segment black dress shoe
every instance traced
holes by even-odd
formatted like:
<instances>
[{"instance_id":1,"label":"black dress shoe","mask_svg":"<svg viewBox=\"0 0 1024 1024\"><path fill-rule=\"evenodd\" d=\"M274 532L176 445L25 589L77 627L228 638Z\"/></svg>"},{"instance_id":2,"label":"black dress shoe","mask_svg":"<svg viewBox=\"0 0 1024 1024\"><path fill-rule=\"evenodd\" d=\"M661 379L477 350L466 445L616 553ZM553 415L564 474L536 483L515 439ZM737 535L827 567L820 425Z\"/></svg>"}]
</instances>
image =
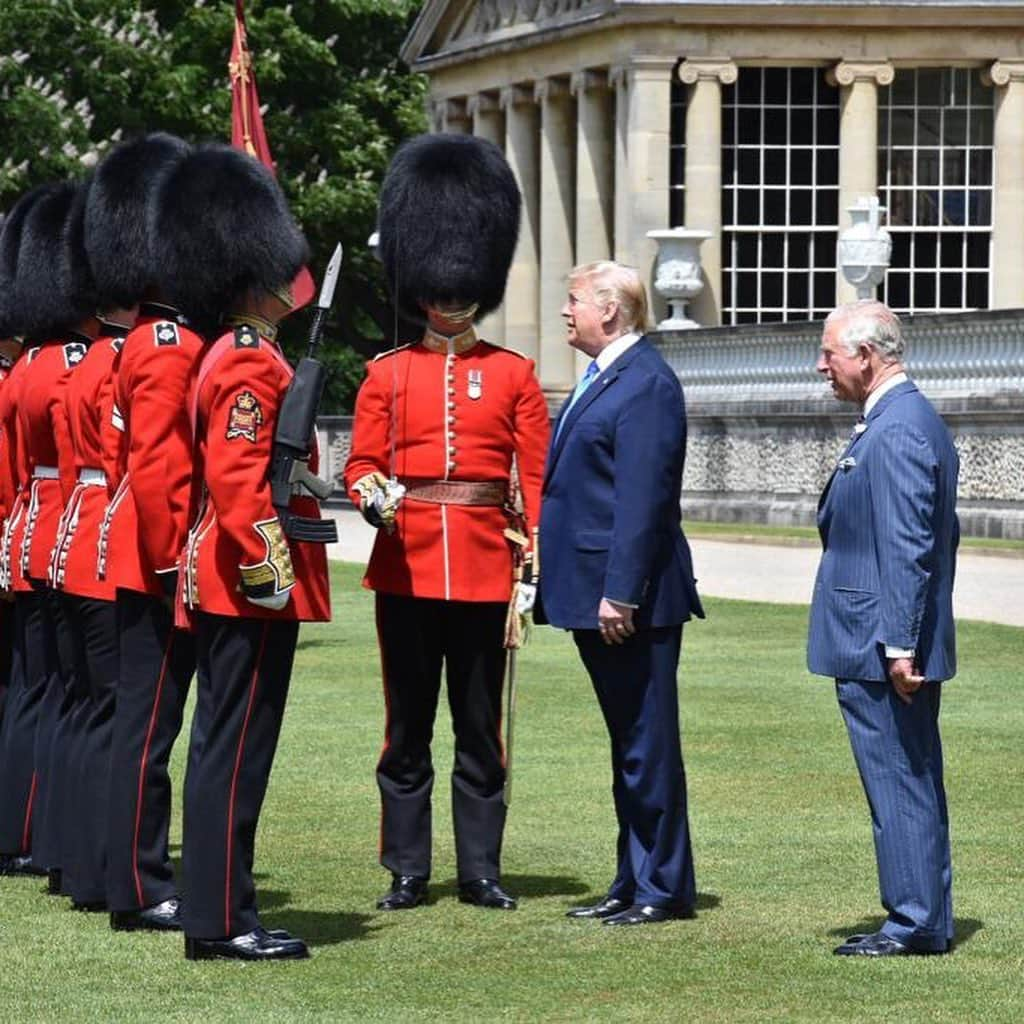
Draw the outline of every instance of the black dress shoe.
<instances>
[{"instance_id":1,"label":"black dress shoe","mask_svg":"<svg viewBox=\"0 0 1024 1024\"><path fill-rule=\"evenodd\" d=\"M618 913L604 919L603 924L615 926L622 925L638 925L656 923L677 919L692 919L695 915L692 908L675 909L648 905L634 905Z\"/></svg>"},{"instance_id":2,"label":"black dress shoe","mask_svg":"<svg viewBox=\"0 0 1024 1024\"><path fill-rule=\"evenodd\" d=\"M625 901L610 896L606 896L596 904L571 908L566 914L567 917L577 919L597 919L606 918L628 909L632 905Z\"/></svg>"},{"instance_id":3,"label":"black dress shoe","mask_svg":"<svg viewBox=\"0 0 1024 1024\"><path fill-rule=\"evenodd\" d=\"M852 936L845 942L834 949L834 955L842 956L890 957L899 956L932 955L944 952L944 950L922 950L911 947L879 931L862 937Z\"/></svg>"},{"instance_id":4,"label":"black dress shoe","mask_svg":"<svg viewBox=\"0 0 1024 1024\"><path fill-rule=\"evenodd\" d=\"M33 864L31 856L11 855L0 856L0 875L13 875L40 876L47 875L46 871L37 867Z\"/></svg>"},{"instance_id":5,"label":"black dress shoe","mask_svg":"<svg viewBox=\"0 0 1024 1024\"><path fill-rule=\"evenodd\" d=\"M110 927L116 931L134 931L139 930L162 931L182 931L180 915L180 901L175 897L154 905L140 910L122 911L113 911L110 915Z\"/></svg>"},{"instance_id":6,"label":"black dress shoe","mask_svg":"<svg viewBox=\"0 0 1024 1024\"><path fill-rule=\"evenodd\" d=\"M260 926L248 933L230 938L214 940L185 937L185 956L187 960L234 959L250 961L292 960L309 958L309 952L305 943L300 939L291 936L283 937L272 934Z\"/></svg>"},{"instance_id":7,"label":"black dress shoe","mask_svg":"<svg viewBox=\"0 0 1024 1024\"><path fill-rule=\"evenodd\" d=\"M485 878L459 884L459 901L490 909L514 910L518 907L516 899L504 891L497 880Z\"/></svg>"},{"instance_id":8,"label":"black dress shoe","mask_svg":"<svg viewBox=\"0 0 1024 1024\"><path fill-rule=\"evenodd\" d=\"M376 905L378 909L387 911L409 909L417 906L425 901L427 894L427 879L416 876L393 874L391 887L388 893L379 899Z\"/></svg>"}]
</instances>

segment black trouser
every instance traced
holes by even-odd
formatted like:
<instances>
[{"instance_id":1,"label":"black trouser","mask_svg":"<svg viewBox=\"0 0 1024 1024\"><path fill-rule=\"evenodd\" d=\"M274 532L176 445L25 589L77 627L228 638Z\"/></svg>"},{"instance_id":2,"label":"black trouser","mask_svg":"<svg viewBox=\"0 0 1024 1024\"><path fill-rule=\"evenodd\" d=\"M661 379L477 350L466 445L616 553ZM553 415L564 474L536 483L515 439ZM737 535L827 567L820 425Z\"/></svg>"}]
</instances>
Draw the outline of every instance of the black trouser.
<instances>
[{"instance_id":1,"label":"black trouser","mask_svg":"<svg viewBox=\"0 0 1024 1024\"><path fill-rule=\"evenodd\" d=\"M255 833L274 758L284 712L298 632L298 622L230 617L199 612L196 616L198 691L187 782L183 864L186 887L182 916L186 935L197 938L222 938L247 933L259 925L253 876Z\"/></svg>"},{"instance_id":2,"label":"black trouser","mask_svg":"<svg viewBox=\"0 0 1024 1024\"><path fill-rule=\"evenodd\" d=\"M173 627L173 613L162 598L127 590L118 590L116 601L117 626L120 643L120 659L111 744L109 821L107 848L107 901L112 911L142 909L178 895L168 848L172 796L168 764L175 740L181 729L185 704L195 664L195 644L191 635Z\"/></svg>"},{"instance_id":3,"label":"black trouser","mask_svg":"<svg viewBox=\"0 0 1024 1024\"><path fill-rule=\"evenodd\" d=\"M460 602L377 594L376 608L387 716L384 747L376 772L382 803L380 862L396 874L429 877L431 869L431 797L434 775L430 749L444 663L454 732L455 754L452 781L452 804L459 882L498 877L506 809L503 799L505 774L501 727L501 703L506 655L503 645L506 603Z\"/></svg>"},{"instance_id":4,"label":"black trouser","mask_svg":"<svg viewBox=\"0 0 1024 1024\"><path fill-rule=\"evenodd\" d=\"M15 619L13 601L0 599L0 743L2 743L3 720L7 694L12 674L13 662Z\"/></svg>"},{"instance_id":5,"label":"black trouser","mask_svg":"<svg viewBox=\"0 0 1024 1024\"><path fill-rule=\"evenodd\" d=\"M42 607L42 595L34 591L16 593L14 603L14 649L11 676L0 748L0 854L27 854L31 852L32 824L36 783L34 752L39 711L46 689L52 663L53 639L48 633Z\"/></svg>"},{"instance_id":6,"label":"black trouser","mask_svg":"<svg viewBox=\"0 0 1024 1024\"><path fill-rule=\"evenodd\" d=\"M64 889L78 903L101 903L106 901L106 882L105 878L110 780L110 755L119 659L119 643L115 602L64 594L64 609L78 643L79 675L86 681L86 695L73 716L68 778L65 793Z\"/></svg>"}]
</instances>

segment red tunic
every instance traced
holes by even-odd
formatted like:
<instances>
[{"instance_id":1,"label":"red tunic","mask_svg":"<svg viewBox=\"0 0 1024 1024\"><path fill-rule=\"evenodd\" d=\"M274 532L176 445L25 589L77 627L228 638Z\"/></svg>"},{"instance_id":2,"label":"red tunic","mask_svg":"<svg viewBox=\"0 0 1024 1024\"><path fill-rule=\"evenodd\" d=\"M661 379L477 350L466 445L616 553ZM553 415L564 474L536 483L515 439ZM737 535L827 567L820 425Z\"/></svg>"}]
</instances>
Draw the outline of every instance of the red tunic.
<instances>
[{"instance_id":1,"label":"red tunic","mask_svg":"<svg viewBox=\"0 0 1024 1024\"><path fill-rule=\"evenodd\" d=\"M17 400L17 428L25 478L22 482L22 494L26 505L19 558L21 575L40 581L47 581L49 563L62 513L76 483L72 461L66 456L72 449L64 398L72 372L88 352L89 338L65 342L55 340L45 343L26 366Z\"/></svg>"},{"instance_id":2,"label":"red tunic","mask_svg":"<svg viewBox=\"0 0 1024 1024\"><path fill-rule=\"evenodd\" d=\"M208 352L199 373L195 399L197 446L196 477L203 482L199 510L183 559L182 593L185 606L211 613L250 618L319 621L330 620L330 590L324 545L285 539L272 502L268 477L277 411L294 373L275 343L260 337L253 329L244 326L222 337ZM319 504L311 495L294 495L289 506L297 515L320 519ZM248 600L244 591L263 598L289 592L289 600L282 610L267 609ZM318 461L314 450L309 467L316 473Z\"/></svg>"},{"instance_id":3,"label":"red tunic","mask_svg":"<svg viewBox=\"0 0 1024 1024\"><path fill-rule=\"evenodd\" d=\"M165 307L143 306L137 323L114 360L112 422L124 434L118 443L105 441L101 468L118 480L100 530L97 575L117 587L159 596L166 593L159 576L174 572L187 535L192 466L192 433L188 402L204 343L197 333L167 317L172 311Z\"/></svg>"},{"instance_id":4,"label":"red tunic","mask_svg":"<svg viewBox=\"0 0 1024 1024\"><path fill-rule=\"evenodd\" d=\"M72 445L70 450L58 452L58 458L71 461L70 470L62 465L61 475L72 474L77 481L61 521L50 565L49 579L51 586L83 597L112 600L117 596L112 579L100 580L97 576L97 558L100 529L108 503L108 490L102 455L102 436L109 423L109 407L104 421L104 394L109 395L113 362L123 343L125 331L114 336L103 336L95 341L69 381L65 393L65 407Z\"/></svg>"},{"instance_id":5,"label":"red tunic","mask_svg":"<svg viewBox=\"0 0 1024 1024\"><path fill-rule=\"evenodd\" d=\"M0 587L14 591L29 590L29 584L22 578L20 570L20 550L25 508L22 496L22 488L26 478L24 463L25 450L19 442L17 426L17 405L26 369L31 361L39 352L40 348L32 348L24 352L14 365L0 390L0 502L4 517L3 532L0 541Z\"/></svg>"},{"instance_id":6,"label":"red tunic","mask_svg":"<svg viewBox=\"0 0 1024 1024\"><path fill-rule=\"evenodd\" d=\"M358 505L354 484L372 471L391 476L391 428L396 422L394 470L399 479L499 482L507 487L514 455L529 533L539 520L540 492L549 436L549 415L531 360L513 351L479 341L463 351L447 354L429 337L422 342L379 356L370 363L356 403L351 454L345 469L346 485ZM508 601L511 591L512 553L503 531L509 524L503 508L436 504L404 498L399 507L394 534L379 529L363 585L385 593L466 601Z\"/></svg>"}]
</instances>

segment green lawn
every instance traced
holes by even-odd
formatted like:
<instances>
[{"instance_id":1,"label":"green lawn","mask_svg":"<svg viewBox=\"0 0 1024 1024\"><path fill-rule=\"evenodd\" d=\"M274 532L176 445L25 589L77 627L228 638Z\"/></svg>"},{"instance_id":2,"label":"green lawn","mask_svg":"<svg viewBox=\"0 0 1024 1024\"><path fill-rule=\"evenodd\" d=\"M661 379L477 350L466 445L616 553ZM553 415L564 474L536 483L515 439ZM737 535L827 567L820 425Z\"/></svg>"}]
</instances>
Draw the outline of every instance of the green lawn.
<instances>
[{"instance_id":1,"label":"green lawn","mask_svg":"<svg viewBox=\"0 0 1024 1024\"><path fill-rule=\"evenodd\" d=\"M377 799L373 769L381 740L382 707L370 595L359 588L356 567L336 568L335 624L304 630L284 733L259 836L257 868L265 922L294 930L314 946L309 962L260 966L183 961L181 937L112 934L103 916L84 916L42 893L39 879L0 879L0 1021L426 1021L837 1021L1019 1022L1024 1016L1024 631L968 622L960 628L962 675L948 689L943 717L954 848L958 948L949 956L869 963L830 956L838 938L879 922L869 821L829 681L809 677L802 664L806 609L710 600L708 621L687 626L681 676L681 707L700 898L698 920L637 929L608 929L563 917L568 905L601 894L611 875L614 832L606 741L594 699L567 636L539 629L522 657L514 800L506 836L505 882L522 900L517 914L487 912L456 903L446 773L437 784L433 904L389 917L373 908L388 879L376 863ZM435 750L438 766L450 765L450 728L442 716Z\"/></svg>"}]
</instances>

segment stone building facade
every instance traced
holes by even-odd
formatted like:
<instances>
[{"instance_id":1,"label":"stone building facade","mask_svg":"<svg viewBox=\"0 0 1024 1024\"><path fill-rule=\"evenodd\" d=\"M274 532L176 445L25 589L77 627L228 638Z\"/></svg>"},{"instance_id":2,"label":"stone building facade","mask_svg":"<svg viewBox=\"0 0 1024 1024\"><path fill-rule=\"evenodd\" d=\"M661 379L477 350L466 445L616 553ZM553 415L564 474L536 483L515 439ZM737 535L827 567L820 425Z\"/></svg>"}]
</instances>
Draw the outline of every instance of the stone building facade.
<instances>
[{"instance_id":1,"label":"stone building facade","mask_svg":"<svg viewBox=\"0 0 1024 1024\"><path fill-rule=\"evenodd\" d=\"M1024 3L1013 0L907 0L903 3L814 0L427 0L402 49L403 60L429 77L432 128L483 135L503 147L523 191L525 217L503 307L483 326L487 337L532 355L552 405L570 391L582 363L567 347L559 311L571 265L609 257L638 266L652 283L656 247L647 232L681 225L711 233L701 250L704 285L689 314L707 328L731 326L771 341L757 351L762 362L789 345L790 326L773 339L769 325L813 321L854 294L836 270L836 235L850 224L846 210L858 197L877 194L889 212L893 262L880 296L901 313L964 316L964 359L987 342L971 311L1024 308ZM713 373L727 347L715 331L716 347L698 347L706 363L680 365L700 449L728 462L726 438L755 400L738 384L726 402L733 420L722 419L722 393L707 408L688 374ZM1002 401L1009 424L1020 402L1020 382L1014 371L964 392L962 372L943 394L959 403L959 424L971 434L970 402ZM700 493L714 477L723 489L705 503L718 516L741 515L761 499L727 473L702 473ZM1013 512L982 532L1022 535L1024 507L1007 489L991 501ZM819 471L786 464L808 487L792 501L792 521L807 521ZM978 435L1021 455L1022 438L996 428L989 413ZM1014 366L1024 340L1004 323ZM759 405L755 429L770 429L771 416ZM814 359L814 331L806 332L808 364ZM822 435L836 428L823 420L812 428ZM699 482L688 468L687 489Z\"/></svg>"}]
</instances>

